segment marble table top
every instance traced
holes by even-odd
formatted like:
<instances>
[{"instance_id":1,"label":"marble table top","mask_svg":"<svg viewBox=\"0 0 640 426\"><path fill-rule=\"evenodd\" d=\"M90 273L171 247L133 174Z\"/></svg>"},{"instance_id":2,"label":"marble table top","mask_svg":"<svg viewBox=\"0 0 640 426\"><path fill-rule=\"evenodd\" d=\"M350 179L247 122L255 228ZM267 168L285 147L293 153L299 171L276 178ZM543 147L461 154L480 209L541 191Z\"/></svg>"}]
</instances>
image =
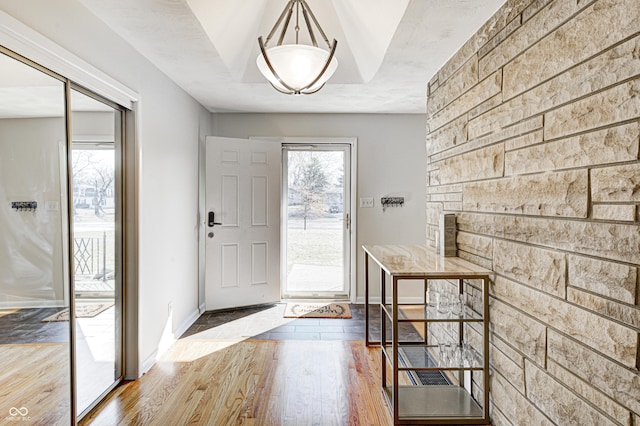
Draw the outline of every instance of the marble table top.
<instances>
[{"instance_id":1,"label":"marble table top","mask_svg":"<svg viewBox=\"0 0 640 426\"><path fill-rule=\"evenodd\" d=\"M433 278L460 278L471 277L478 278L493 275L492 271L457 257L444 257L436 254L434 250L422 245L362 245L363 250L388 274L396 276Z\"/></svg>"}]
</instances>

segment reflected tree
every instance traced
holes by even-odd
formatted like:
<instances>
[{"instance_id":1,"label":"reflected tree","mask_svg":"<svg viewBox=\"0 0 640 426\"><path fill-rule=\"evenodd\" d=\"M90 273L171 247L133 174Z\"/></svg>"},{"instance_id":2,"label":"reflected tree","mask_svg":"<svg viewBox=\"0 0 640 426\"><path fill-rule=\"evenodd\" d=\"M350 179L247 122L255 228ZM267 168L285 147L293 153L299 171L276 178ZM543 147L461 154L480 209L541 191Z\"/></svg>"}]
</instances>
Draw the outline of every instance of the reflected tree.
<instances>
[{"instance_id":1,"label":"reflected tree","mask_svg":"<svg viewBox=\"0 0 640 426\"><path fill-rule=\"evenodd\" d=\"M74 193L78 197L74 203L74 213L79 204L83 204L87 201L79 195L83 193L87 198L91 198L91 203L94 209L96 216L100 217L104 216L104 207L107 195L113 191L113 184L115 175L113 165L105 161L99 156L95 150L74 150L73 155L72 175L74 188Z\"/></svg>"}]
</instances>

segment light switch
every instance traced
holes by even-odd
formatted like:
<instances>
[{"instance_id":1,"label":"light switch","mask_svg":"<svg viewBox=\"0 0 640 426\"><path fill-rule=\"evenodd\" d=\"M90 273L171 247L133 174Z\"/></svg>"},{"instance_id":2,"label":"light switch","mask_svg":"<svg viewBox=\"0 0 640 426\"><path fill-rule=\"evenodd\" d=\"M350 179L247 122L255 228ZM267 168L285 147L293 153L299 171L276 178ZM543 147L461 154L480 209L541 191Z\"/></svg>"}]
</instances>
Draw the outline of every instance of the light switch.
<instances>
[{"instance_id":1,"label":"light switch","mask_svg":"<svg viewBox=\"0 0 640 426\"><path fill-rule=\"evenodd\" d=\"M360 198L359 206L362 208L373 208L374 206L374 198L370 197L362 197L364 198Z\"/></svg>"}]
</instances>

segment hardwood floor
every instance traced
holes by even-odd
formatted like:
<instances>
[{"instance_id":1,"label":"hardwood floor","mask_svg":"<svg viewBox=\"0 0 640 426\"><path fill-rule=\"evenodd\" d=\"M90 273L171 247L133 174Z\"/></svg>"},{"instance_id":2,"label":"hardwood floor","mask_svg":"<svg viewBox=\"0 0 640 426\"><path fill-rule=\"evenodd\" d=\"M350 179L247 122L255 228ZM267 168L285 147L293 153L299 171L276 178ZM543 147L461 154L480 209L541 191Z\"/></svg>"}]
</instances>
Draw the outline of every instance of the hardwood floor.
<instances>
[{"instance_id":1,"label":"hardwood floor","mask_svg":"<svg viewBox=\"0 0 640 426\"><path fill-rule=\"evenodd\" d=\"M238 342L231 340L204 340L187 339L178 341L158 363L140 380L121 385L83 421L84 425L180 425L197 424L220 425L391 425L392 420L380 387L380 365L379 350L365 347L363 341L305 341L247 340Z\"/></svg>"},{"instance_id":2,"label":"hardwood floor","mask_svg":"<svg viewBox=\"0 0 640 426\"><path fill-rule=\"evenodd\" d=\"M284 304L203 314L142 379L120 385L91 413L82 420L81 425L305 425L389 425L394 423L382 392L380 374L381 362L379 349L365 347L364 342L364 310L362 305L351 305L352 319L283 318ZM420 339L420 335L413 326L407 324L400 329L401 337L412 340ZM379 338L379 309L372 309L372 332ZM409 384L408 378L404 376L403 384Z\"/></svg>"},{"instance_id":3,"label":"hardwood floor","mask_svg":"<svg viewBox=\"0 0 640 426\"><path fill-rule=\"evenodd\" d=\"M40 343L38 344L0 344L0 359L3 367L0 371L0 424L61 425L70 425L69 404L70 391L69 386L69 345L61 343Z\"/></svg>"}]
</instances>

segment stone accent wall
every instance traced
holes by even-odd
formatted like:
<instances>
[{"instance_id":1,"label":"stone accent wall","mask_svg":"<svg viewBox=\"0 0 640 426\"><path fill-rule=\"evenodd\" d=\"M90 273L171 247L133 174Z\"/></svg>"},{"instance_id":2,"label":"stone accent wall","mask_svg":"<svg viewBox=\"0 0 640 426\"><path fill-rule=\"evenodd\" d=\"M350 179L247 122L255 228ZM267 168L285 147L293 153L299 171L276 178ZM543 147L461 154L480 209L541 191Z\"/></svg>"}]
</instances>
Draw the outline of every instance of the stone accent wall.
<instances>
[{"instance_id":1,"label":"stone accent wall","mask_svg":"<svg viewBox=\"0 0 640 426\"><path fill-rule=\"evenodd\" d=\"M493 424L640 425L640 225L640 0L510 0L467 42L429 82L427 105L427 244L434 246L439 214L446 212L457 214L459 256L497 272L491 293L491 408Z\"/></svg>"}]
</instances>

